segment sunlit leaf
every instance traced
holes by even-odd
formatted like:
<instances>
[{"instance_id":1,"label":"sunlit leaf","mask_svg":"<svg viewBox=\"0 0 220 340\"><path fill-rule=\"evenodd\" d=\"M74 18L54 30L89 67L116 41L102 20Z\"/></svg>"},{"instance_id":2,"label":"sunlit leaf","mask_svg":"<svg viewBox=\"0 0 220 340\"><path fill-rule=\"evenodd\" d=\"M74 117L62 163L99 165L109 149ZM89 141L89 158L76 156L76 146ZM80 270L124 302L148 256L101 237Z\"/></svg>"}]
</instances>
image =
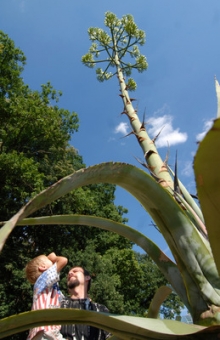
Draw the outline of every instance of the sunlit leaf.
<instances>
[{"instance_id":1,"label":"sunlit leaf","mask_svg":"<svg viewBox=\"0 0 220 340\"><path fill-rule=\"evenodd\" d=\"M220 119L216 119L212 127L200 144L196 155L194 165L198 194L204 217L213 254L219 272L220 274L220 259L219 255L220 233L220 195L219 191L220 185L220 152L219 154L220 146Z\"/></svg>"},{"instance_id":2,"label":"sunlit leaf","mask_svg":"<svg viewBox=\"0 0 220 340\"><path fill-rule=\"evenodd\" d=\"M172 290L170 287L166 286L161 286L156 292L151 302L148 312L147 317L150 318L157 318L159 314L161 306L165 300L172 291Z\"/></svg>"},{"instance_id":3,"label":"sunlit leaf","mask_svg":"<svg viewBox=\"0 0 220 340\"><path fill-rule=\"evenodd\" d=\"M177 321L153 319L148 318L125 316L115 316L110 314L98 313L90 311L73 309L46 309L27 312L16 315L0 320L0 339L37 326L49 324L62 324L75 323L79 324L83 323L107 330L120 339L130 340L141 339L162 339L166 340L171 339L178 339L183 338L183 336L200 333L200 339L206 339L207 334L203 334L207 329L201 326L185 324ZM220 327L216 327L214 328L209 328L209 332L215 331L216 333L220 331Z\"/></svg>"}]
</instances>

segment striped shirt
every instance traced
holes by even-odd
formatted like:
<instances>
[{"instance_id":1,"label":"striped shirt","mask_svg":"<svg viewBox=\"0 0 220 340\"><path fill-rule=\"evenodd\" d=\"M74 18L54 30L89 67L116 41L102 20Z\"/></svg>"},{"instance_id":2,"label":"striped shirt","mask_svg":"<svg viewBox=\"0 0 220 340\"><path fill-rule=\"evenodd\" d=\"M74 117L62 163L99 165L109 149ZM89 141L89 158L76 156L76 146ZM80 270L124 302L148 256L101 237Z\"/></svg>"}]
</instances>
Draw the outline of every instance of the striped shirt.
<instances>
[{"instance_id":1,"label":"striped shirt","mask_svg":"<svg viewBox=\"0 0 220 340\"><path fill-rule=\"evenodd\" d=\"M32 310L36 310L50 308L60 308L60 301L63 296L59 288L58 283L59 279L59 275L57 272L57 267L55 263L48 269L41 274L37 280L34 285L33 299ZM60 330L61 326L57 325L51 325L47 326L41 326L30 330L27 340L31 340L38 332L44 330L44 332L55 330Z\"/></svg>"}]
</instances>

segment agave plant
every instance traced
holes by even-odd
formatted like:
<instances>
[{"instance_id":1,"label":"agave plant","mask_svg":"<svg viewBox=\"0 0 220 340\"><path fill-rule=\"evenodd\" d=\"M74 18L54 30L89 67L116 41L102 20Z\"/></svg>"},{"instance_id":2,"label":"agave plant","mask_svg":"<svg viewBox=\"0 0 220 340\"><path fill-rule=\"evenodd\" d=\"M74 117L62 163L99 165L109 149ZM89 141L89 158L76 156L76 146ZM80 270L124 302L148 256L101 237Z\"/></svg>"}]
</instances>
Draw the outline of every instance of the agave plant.
<instances>
[{"instance_id":1,"label":"agave plant","mask_svg":"<svg viewBox=\"0 0 220 340\"><path fill-rule=\"evenodd\" d=\"M89 311L65 310L54 310L32 311L0 320L0 338L19 332L37 325L49 323L87 323L110 331L113 335L112 339L206 339L208 334L209 339L217 339L220 332L220 284L219 234L218 230L220 221L219 205L220 201L219 195L220 179L218 168L220 157L217 151L220 146L220 89L218 81L215 79L218 103L218 113L211 129L199 146L194 163L195 176L201 208L197 204L177 177L177 173L168 167L167 160L163 161L160 157L155 145L156 137L153 141L148 135L144 123L139 120L137 112L133 107L128 91L135 89L136 85L133 79L125 80L125 76L130 76L132 69L137 69L140 73L147 68L146 58L139 53L138 44L143 45L145 41L145 35L143 31L139 30L131 15L124 16L119 20L113 13L107 12L105 16L105 24L110 33L98 28L90 28L88 32L92 45L88 53L82 57L83 64L93 68L99 62L107 62L105 69L98 68L96 72L99 81L110 79L114 74L118 77L124 109L122 113L128 116L132 129L132 133L136 136L144 154L144 170L128 164L120 163L104 163L80 170L62 179L38 195L29 202L0 229L0 248L1 250L8 236L16 225L70 224L91 226L113 231L131 240L144 249L157 265L170 283L174 291L179 295L191 314L195 325L189 325L174 321L157 319L159 307L154 307L171 291L166 287L161 289L153 302L146 318L97 314ZM169 258L146 236L128 226L105 219L92 216L72 215L28 218L32 213L69 192L81 186L101 182L106 182L118 185L125 189L137 199L151 216L166 240L174 257L175 262ZM102 60L98 60L99 55L104 52L108 55ZM111 67L115 69L115 73L108 73Z\"/></svg>"},{"instance_id":2,"label":"agave plant","mask_svg":"<svg viewBox=\"0 0 220 340\"><path fill-rule=\"evenodd\" d=\"M131 15L124 15L120 21L113 13L107 12L105 16L105 24L110 34L99 28L89 28L88 33L92 44L87 54L82 57L83 64L89 67L95 67L97 62L108 63L103 71L100 67L96 71L98 80L103 81L110 78L115 74L118 78L124 109L122 113L128 117L132 128L132 132L136 137L144 153L145 162L143 164L149 171L155 182L165 189L167 197L162 200L158 197L156 206L146 207L146 198L141 202L153 218L167 242L171 250L179 270L178 274L174 275L167 270L166 276L189 310L195 323L207 323L207 314L213 321L218 323L218 315L220 303L220 278L213 257L202 212L186 189L180 182L177 176L177 171L172 172L167 163L167 159L162 160L156 148L155 143L159 134L152 140L147 133L144 120L140 121L128 92L135 89L136 85L133 79L125 80L125 76L130 76L132 68L142 72L147 68L147 62L145 56L141 55L138 45L143 45L145 41L145 33L137 27ZM164 205L167 201L166 213L159 211L160 200ZM100 53L105 53L103 60L98 60ZM115 73L109 73L109 68L114 68ZM197 184L201 184L202 179L198 181L197 177ZM216 79L216 88L219 88Z\"/></svg>"}]
</instances>

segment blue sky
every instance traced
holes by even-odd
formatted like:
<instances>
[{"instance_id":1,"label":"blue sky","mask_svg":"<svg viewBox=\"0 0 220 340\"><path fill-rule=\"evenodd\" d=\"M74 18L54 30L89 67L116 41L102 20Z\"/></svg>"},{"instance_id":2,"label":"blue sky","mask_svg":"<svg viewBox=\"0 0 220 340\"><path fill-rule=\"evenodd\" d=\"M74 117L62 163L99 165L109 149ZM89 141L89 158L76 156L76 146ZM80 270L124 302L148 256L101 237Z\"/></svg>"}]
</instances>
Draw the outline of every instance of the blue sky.
<instances>
[{"instance_id":1,"label":"blue sky","mask_svg":"<svg viewBox=\"0 0 220 340\"><path fill-rule=\"evenodd\" d=\"M176 150L178 151L178 166L180 179L193 194L195 191L192 162L197 146L198 136L204 132L216 114L217 107L214 83L214 75L220 80L220 50L219 43L220 21L220 0L205 1L197 0L139 0L135 1L105 0L81 1L67 0L0 0L0 29L7 33L23 51L27 58L27 64L23 73L24 81L33 89L40 89L40 85L50 81L55 88L63 92L59 106L78 113L80 124L79 132L72 136L72 143L82 156L87 166L109 161L120 161L130 163L140 167L135 158L143 159L142 152L134 136L122 138L130 129L125 116L120 116L123 108L116 77L105 83L100 83L96 80L95 71L87 68L81 62L81 56L87 52L90 46L87 31L90 26L104 28L104 15L106 11L112 11L119 17L125 14L132 14L139 28L146 32L146 43L141 49L141 53L146 55L149 66L147 71L141 74L133 73L138 86L137 90L133 95L137 100L136 104L141 121L145 110L149 135L154 137L158 128L164 127L157 145L162 157L166 156L168 142L170 146L170 155L169 164L173 167ZM129 225L146 234L161 246L163 250L169 254L167 247L161 236L151 224L151 219L136 200L121 189L116 191L116 204L120 204L129 209Z\"/></svg>"}]
</instances>

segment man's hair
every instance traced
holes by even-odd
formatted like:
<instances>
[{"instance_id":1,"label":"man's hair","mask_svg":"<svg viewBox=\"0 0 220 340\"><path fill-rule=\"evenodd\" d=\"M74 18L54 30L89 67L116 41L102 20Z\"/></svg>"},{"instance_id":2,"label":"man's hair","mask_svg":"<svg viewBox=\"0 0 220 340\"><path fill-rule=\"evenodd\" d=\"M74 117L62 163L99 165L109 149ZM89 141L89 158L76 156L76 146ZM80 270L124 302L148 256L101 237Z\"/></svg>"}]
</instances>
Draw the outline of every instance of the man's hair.
<instances>
[{"instance_id":1,"label":"man's hair","mask_svg":"<svg viewBox=\"0 0 220 340\"><path fill-rule=\"evenodd\" d=\"M34 284L38 278L38 277L43 273L39 271L39 266L43 265L45 261L46 255L40 255L36 257L35 258L28 262L25 268L25 272L27 280L32 284Z\"/></svg>"},{"instance_id":2,"label":"man's hair","mask_svg":"<svg viewBox=\"0 0 220 340\"><path fill-rule=\"evenodd\" d=\"M80 268L82 268L84 272L84 276L90 276L90 280L88 281L87 292L88 293L90 289L91 285L91 276L88 270L83 267Z\"/></svg>"}]
</instances>

